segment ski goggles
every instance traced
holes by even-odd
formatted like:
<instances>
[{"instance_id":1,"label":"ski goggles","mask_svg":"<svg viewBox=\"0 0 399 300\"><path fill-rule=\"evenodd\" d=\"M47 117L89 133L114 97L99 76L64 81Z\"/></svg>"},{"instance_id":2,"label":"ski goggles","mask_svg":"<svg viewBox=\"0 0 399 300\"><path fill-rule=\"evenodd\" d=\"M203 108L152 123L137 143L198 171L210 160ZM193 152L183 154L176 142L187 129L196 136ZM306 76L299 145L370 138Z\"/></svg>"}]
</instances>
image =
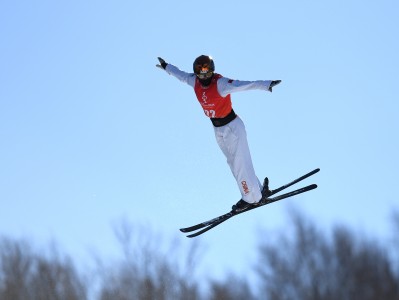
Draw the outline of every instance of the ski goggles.
<instances>
[{"instance_id":1,"label":"ski goggles","mask_svg":"<svg viewBox=\"0 0 399 300\"><path fill-rule=\"evenodd\" d=\"M207 79L213 76L213 72L209 70L208 66L197 66L196 69L196 76L200 79Z\"/></svg>"}]
</instances>

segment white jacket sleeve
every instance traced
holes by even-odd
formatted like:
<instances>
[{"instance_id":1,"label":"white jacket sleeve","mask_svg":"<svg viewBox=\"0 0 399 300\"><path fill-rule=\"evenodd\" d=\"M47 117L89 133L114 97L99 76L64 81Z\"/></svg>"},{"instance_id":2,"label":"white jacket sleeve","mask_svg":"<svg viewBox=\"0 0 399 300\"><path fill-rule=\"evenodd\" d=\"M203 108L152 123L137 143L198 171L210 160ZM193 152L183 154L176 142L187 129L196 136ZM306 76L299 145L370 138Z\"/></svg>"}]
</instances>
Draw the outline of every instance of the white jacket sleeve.
<instances>
[{"instance_id":1,"label":"white jacket sleeve","mask_svg":"<svg viewBox=\"0 0 399 300\"><path fill-rule=\"evenodd\" d=\"M229 94L236 92L250 90L263 90L268 91L269 88L271 83L271 80L266 80L248 81L232 80L228 78L224 77L223 77L218 80L218 90L219 94L223 97L227 96Z\"/></svg>"},{"instance_id":2,"label":"white jacket sleeve","mask_svg":"<svg viewBox=\"0 0 399 300\"><path fill-rule=\"evenodd\" d=\"M194 88L195 84L195 79L196 77L194 73L189 73L182 71L175 66L168 63L165 70L168 74L173 76L182 82L183 82L189 85Z\"/></svg>"}]
</instances>

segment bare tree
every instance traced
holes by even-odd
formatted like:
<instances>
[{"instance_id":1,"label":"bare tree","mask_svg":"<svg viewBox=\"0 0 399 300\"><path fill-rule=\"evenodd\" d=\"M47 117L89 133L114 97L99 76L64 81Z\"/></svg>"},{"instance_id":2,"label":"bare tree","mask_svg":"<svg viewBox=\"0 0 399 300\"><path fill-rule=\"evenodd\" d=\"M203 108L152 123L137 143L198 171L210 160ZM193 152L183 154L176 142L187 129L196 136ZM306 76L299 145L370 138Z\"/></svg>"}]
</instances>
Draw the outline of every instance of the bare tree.
<instances>
[{"instance_id":1,"label":"bare tree","mask_svg":"<svg viewBox=\"0 0 399 300\"><path fill-rule=\"evenodd\" d=\"M265 243L260 245L259 250L261 265L257 270L262 283L262 293L268 296L264 298L275 300L286 299L344 299L360 299L364 300L385 299L399 299L399 280L386 251L374 240L369 240L359 237L343 227L337 227L333 229L332 236L329 240L316 226L295 212L292 217L292 235L281 234L277 244Z\"/></svg>"},{"instance_id":2,"label":"bare tree","mask_svg":"<svg viewBox=\"0 0 399 300\"><path fill-rule=\"evenodd\" d=\"M210 285L210 289L209 296L207 299L212 300L241 300L243 299L248 300L252 300L259 299L254 296L250 287L247 280L238 277L230 273L223 282L211 281Z\"/></svg>"},{"instance_id":3,"label":"bare tree","mask_svg":"<svg viewBox=\"0 0 399 300\"><path fill-rule=\"evenodd\" d=\"M4 238L0 242L0 299L11 300L27 300L31 299L50 300L83 300L87 298L87 287L76 271L73 264L68 258L62 257L54 252L51 257L46 257L43 253L39 254L33 252L30 245L25 241L14 241Z\"/></svg>"},{"instance_id":4,"label":"bare tree","mask_svg":"<svg viewBox=\"0 0 399 300\"><path fill-rule=\"evenodd\" d=\"M399 210L393 214L394 249L393 253L376 239L368 238L353 232L343 226L336 226L327 234L306 218L294 211L291 215L291 223L280 233L271 235L263 232L260 238L255 283L231 274L221 281L210 280L209 291L204 298L201 290L208 283L203 280L200 286L196 271L196 264L200 259L199 246L194 240L190 240L190 247L184 247L181 240L177 239L168 242L161 236L146 228L135 226L124 221L115 226L115 235L121 247L122 258L104 263L100 263L96 271L100 279L98 290L93 293L88 284L78 272L70 258L60 254L55 248L48 251L35 251L27 241L16 241L5 238L0 239L0 300L86 300L89 291L98 300L192 300L208 299L213 300L263 299L278 300L328 300L333 299L352 300L399 299L399 261L398 256L399 240L396 235L399 230Z\"/></svg>"},{"instance_id":5,"label":"bare tree","mask_svg":"<svg viewBox=\"0 0 399 300\"><path fill-rule=\"evenodd\" d=\"M2 239L0 242L0 298L3 299L18 300L29 299L29 283L30 279L28 274L30 274L33 268L32 254L30 253L29 246L26 242L17 243L7 239Z\"/></svg>"},{"instance_id":6,"label":"bare tree","mask_svg":"<svg viewBox=\"0 0 399 300\"><path fill-rule=\"evenodd\" d=\"M115 234L118 240L124 255L124 259L112 267L105 268L103 275L102 286L99 295L99 299L104 300L128 300L132 299L139 300L199 299L200 295L197 284L194 281L195 265L193 262L198 254L195 242L186 253L186 258L180 255L181 250L177 240L173 241L169 246L164 247L164 241L160 235L156 235L148 229L141 230L125 221L122 221L115 229ZM179 264L183 261L183 267Z\"/></svg>"},{"instance_id":7,"label":"bare tree","mask_svg":"<svg viewBox=\"0 0 399 300\"><path fill-rule=\"evenodd\" d=\"M398 252L399 246L399 235L397 234L399 231L399 209L392 211L391 221L392 219L392 224L393 240L392 242L394 250L393 256L394 255L399 268L399 250ZM399 270L399 269L397 270L398 272Z\"/></svg>"},{"instance_id":8,"label":"bare tree","mask_svg":"<svg viewBox=\"0 0 399 300\"><path fill-rule=\"evenodd\" d=\"M35 271L32 273L30 281L30 288L33 295L32 299L51 300L63 300L86 299L87 290L87 286L76 272L72 263L69 259L62 260L61 258L51 259L41 257L37 257L35 261Z\"/></svg>"}]
</instances>

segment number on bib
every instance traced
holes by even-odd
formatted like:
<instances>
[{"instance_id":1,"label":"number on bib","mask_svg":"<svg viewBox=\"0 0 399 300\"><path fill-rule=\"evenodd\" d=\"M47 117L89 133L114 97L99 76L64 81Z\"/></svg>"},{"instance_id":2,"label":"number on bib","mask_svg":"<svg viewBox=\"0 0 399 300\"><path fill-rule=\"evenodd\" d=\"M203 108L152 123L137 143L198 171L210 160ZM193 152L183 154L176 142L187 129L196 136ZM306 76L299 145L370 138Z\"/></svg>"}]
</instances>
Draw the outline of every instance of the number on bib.
<instances>
[{"instance_id":1,"label":"number on bib","mask_svg":"<svg viewBox=\"0 0 399 300\"><path fill-rule=\"evenodd\" d=\"M216 112L213 110L204 110L205 113L207 117L214 118L215 118Z\"/></svg>"}]
</instances>

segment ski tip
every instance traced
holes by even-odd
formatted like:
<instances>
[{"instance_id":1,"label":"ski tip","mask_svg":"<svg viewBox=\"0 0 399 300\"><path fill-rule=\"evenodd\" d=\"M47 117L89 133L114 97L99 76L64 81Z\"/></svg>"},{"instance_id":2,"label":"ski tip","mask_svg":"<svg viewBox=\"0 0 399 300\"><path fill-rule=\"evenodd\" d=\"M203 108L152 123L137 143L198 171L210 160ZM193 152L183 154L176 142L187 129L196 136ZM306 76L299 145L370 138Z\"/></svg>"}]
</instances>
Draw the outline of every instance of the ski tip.
<instances>
[{"instance_id":1,"label":"ski tip","mask_svg":"<svg viewBox=\"0 0 399 300\"><path fill-rule=\"evenodd\" d=\"M315 174L319 172L320 170L320 168L317 168L305 175L307 177Z\"/></svg>"},{"instance_id":2,"label":"ski tip","mask_svg":"<svg viewBox=\"0 0 399 300\"><path fill-rule=\"evenodd\" d=\"M184 228L182 228L180 229L179 230L184 233L188 231Z\"/></svg>"}]
</instances>

